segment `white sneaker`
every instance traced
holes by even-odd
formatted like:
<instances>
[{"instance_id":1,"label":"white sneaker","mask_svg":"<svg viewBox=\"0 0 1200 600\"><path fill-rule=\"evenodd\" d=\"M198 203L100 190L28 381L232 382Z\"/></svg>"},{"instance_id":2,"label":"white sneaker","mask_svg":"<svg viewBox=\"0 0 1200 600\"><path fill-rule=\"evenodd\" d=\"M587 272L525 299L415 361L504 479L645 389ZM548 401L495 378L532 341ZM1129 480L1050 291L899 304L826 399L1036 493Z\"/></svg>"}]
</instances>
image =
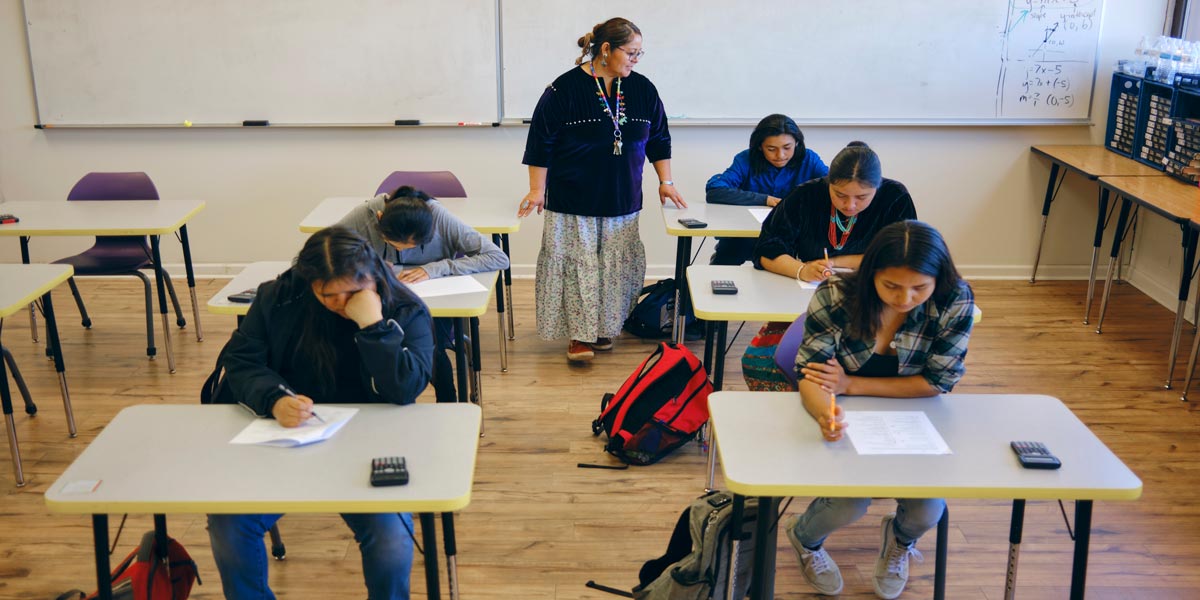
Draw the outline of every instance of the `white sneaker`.
<instances>
[{"instance_id":1,"label":"white sneaker","mask_svg":"<svg viewBox=\"0 0 1200 600\"><path fill-rule=\"evenodd\" d=\"M900 544L896 538L893 529L894 514L889 514L882 519L881 528L882 540L880 553L876 560L873 579L874 591L878 597L887 600L891 600L900 596L906 585L909 575L909 555L915 555L918 561L923 561L923 556L915 547L915 542L907 546Z\"/></svg>"},{"instance_id":2,"label":"white sneaker","mask_svg":"<svg viewBox=\"0 0 1200 600\"><path fill-rule=\"evenodd\" d=\"M800 516L792 516L785 523L786 534L789 541L798 554L798 558L801 571L805 579L818 594L827 595L837 595L843 590L843 578L837 565L823 548L812 550L806 549L795 536L794 530Z\"/></svg>"}]
</instances>

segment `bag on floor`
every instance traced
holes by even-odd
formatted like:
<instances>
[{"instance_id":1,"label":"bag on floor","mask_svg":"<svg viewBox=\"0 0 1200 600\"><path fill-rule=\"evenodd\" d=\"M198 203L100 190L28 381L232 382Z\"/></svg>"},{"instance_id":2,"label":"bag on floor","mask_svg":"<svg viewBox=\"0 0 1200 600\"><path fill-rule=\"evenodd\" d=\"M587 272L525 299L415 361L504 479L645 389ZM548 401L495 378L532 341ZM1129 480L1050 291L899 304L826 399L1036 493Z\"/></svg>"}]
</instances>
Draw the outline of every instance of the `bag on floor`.
<instances>
[{"instance_id":1,"label":"bag on floor","mask_svg":"<svg viewBox=\"0 0 1200 600\"><path fill-rule=\"evenodd\" d=\"M672 278L668 278L643 288L639 294L639 300L624 323L624 330L640 338L656 340L670 338L675 317L675 283ZM685 333L688 340L700 339L703 333L698 325L695 317L689 314L685 320Z\"/></svg>"},{"instance_id":2,"label":"bag on floor","mask_svg":"<svg viewBox=\"0 0 1200 600\"><path fill-rule=\"evenodd\" d=\"M194 583L200 583L196 565L184 547L174 539L168 537L167 555L165 559L158 558L155 548L155 531L149 531L143 535L141 542L111 573L112 596L114 600L187 600ZM86 596L80 590L72 590L59 596L57 600L92 600L98 597L98 591Z\"/></svg>"},{"instance_id":3,"label":"bag on floor","mask_svg":"<svg viewBox=\"0 0 1200 600\"><path fill-rule=\"evenodd\" d=\"M663 556L646 562L639 573L639 585L633 589L633 597L638 600L741 600L747 596L751 578L757 498L746 498L743 511L743 529L751 536L739 543L732 570L735 574L732 596L726 596L729 571L730 538L732 530L732 497L730 493L713 491L697 498L680 515Z\"/></svg>"},{"instance_id":4,"label":"bag on floor","mask_svg":"<svg viewBox=\"0 0 1200 600\"><path fill-rule=\"evenodd\" d=\"M684 346L664 342L643 361L615 394L605 394L602 400L600 416L592 422L592 434L597 437L602 430L609 438L604 450L626 463L640 465L653 464L693 438L708 419L707 400L713 389L706 372L698 358Z\"/></svg>"}]
</instances>

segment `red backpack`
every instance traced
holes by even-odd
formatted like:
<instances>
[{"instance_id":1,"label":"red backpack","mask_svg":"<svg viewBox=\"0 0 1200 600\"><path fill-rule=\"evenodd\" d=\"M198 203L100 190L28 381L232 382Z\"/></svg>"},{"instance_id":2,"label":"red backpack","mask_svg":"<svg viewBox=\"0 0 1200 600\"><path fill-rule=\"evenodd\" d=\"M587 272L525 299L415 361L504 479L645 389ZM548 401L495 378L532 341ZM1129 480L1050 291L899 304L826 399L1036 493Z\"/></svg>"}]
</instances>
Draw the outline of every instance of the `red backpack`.
<instances>
[{"instance_id":1,"label":"red backpack","mask_svg":"<svg viewBox=\"0 0 1200 600\"><path fill-rule=\"evenodd\" d=\"M597 436L603 430L609 439L604 449L624 462L639 465L653 464L695 437L700 428L708 419L707 399L713 388L699 359L684 346L664 342L643 361L615 394L605 394L601 404L601 414L592 424L593 434Z\"/></svg>"},{"instance_id":2,"label":"red backpack","mask_svg":"<svg viewBox=\"0 0 1200 600\"><path fill-rule=\"evenodd\" d=\"M166 561L157 556L154 530L144 534L140 544L111 572L111 583L114 600L186 600L189 596L193 583L200 583L195 563L182 545L172 538L168 538ZM73 590L60 596L58 600L84 598L84 592ZM92 600L98 597L98 591L85 597Z\"/></svg>"}]
</instances>

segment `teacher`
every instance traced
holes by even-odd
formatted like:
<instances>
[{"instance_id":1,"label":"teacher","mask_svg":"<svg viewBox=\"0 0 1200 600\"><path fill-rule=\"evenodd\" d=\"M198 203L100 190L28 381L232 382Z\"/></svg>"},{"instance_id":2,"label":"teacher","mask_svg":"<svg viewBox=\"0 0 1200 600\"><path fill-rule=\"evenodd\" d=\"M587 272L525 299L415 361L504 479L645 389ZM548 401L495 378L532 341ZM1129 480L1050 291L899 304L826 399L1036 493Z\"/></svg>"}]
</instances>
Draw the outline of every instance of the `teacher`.
<instances>
[{"instance_id":1,"label":"teacher","mask_svg":"<svg viewBox=\"0 0 1200 600\"><path fill-rule=\"evenodd\" d=\"M571 361L591 361L596 350L610 350L645 281L645 252L638 229L644 163L648 158L657 173L659 202L672 201L677 207L687 207L671 178L671 140L664 109L654 84L632 70L643 54L641 31L626 18L613 18L599 24L576 41L582 52L574 67L546 87L534 111L522 163L528 166L530 190L521 202L517 215L524 217L535 211L546 216L536 272L536 309L538 334L546 340L569 338L567 357Z\"/></svg>"}]
</instances>

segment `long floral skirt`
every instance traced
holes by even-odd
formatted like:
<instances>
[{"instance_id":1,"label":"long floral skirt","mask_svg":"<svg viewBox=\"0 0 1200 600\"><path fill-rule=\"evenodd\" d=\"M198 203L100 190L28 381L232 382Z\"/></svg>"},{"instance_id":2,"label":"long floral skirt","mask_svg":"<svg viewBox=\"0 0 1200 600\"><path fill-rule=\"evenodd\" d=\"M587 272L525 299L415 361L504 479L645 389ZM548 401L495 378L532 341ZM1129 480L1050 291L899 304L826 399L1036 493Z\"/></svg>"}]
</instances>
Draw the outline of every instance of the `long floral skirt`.
<instances>
[{"instance_id":1,"label":"long floral skirt","mask_svg":"<svg viewBox=\"0 0 1200 600\"><path fill-rule=\"evenodd\" d=\"M645 277L645 252L638 229L639 213L617 217L582 216L545 211L542 244L537 263L536 278L537 333L545 340L566 338L588 342L604 337L612 338L620 334L623 324L636 302Z\"/></svg>"}]
</instances>

